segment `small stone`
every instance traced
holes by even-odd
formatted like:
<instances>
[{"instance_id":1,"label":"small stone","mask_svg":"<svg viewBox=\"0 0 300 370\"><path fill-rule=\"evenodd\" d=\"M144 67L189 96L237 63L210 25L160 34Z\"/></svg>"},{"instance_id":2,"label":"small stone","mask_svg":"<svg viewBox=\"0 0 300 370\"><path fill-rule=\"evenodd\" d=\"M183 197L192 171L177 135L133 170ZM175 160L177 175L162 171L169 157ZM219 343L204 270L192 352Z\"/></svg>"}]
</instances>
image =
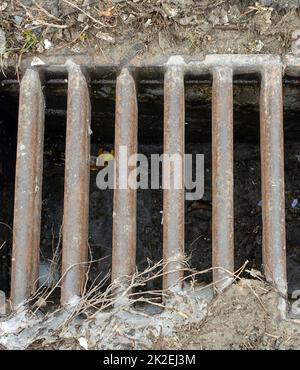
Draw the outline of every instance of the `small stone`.
<instances>
[{"instance_id":1,"label":"small stone","mask_svg":"<svg viewBox=\"0 0 300 370\"><path fill-rule=\"evenodd\" d=\"M38 53L43 53L44 51L44 47L42 43L43 42L39 42L36 47Z\"/></svg>"},{"instance_id":2,"label":"small stone","mask_svg":"<svg viewBox=\"0 0 300 370\"><path fill-rule=\"evenodd\" d=\"M220 24L220 22L219 17L214 14L212 14L208 17L208 21L212 24L213 27Z\"/></svg>"},{"instance_id":3,"label":"small stone","mask_svg":"<svg viewBox=\"0 0 300 370\"><path fill-rule=\"evenodd\" d=\"M151 24L152 21L150 17L145 23L144 26L144 28L148 28Z\"/></svg>"},{"instance_id":4,"label":"small stone","mask_svg":"<svg viewBox=\"0 0 300 370\"><path fill-rule=\"evenodd\" d=\"M8 6L7 2L5 2L1 5L0 6L0 11L4 11L7 7Z\"/></svg>"},{"instance_id":5,"label":"small stone","mask_svg":"<svg viewBox=\"0 0 300 370\"><path fill-rule=\"evenodd\" d=\"M163 9L167 17L172 18L176 17L176 16L178 13L178 9L174 7L172 7L168 4L167 3L163 3L162 5L162 9Z\"/></svg>"},{"instance_id":6,"label":"small stone","mask_svg":"<svg viewBox=\"0 0 300 370\"><path fill-rule=\"evenodd\" d=\"M181 24L183 26L192 25L196 25L198 23L197 16L193 15L194 16L186 16L178 20L179 24Z\"/></svg>"},{"instance_id":7,"label":"small stone","mask_svg":"<svg viewBox=\"0 0 300 370\"><path fill-rule=\"evenodd\" d=\"M222 9L221 14L222 23L225 25L229 23L229 20L227 12L226 13L225 9Z\"/></svg>"},{"instance_id":8,"label":"small stone","mask_svg":"<svg viewBox=\"0 0 300 370\"><path fill-rule=\"evenodd\" d=\"M136 17L132 14L130 14L124 22L125 23L127 24L132 22L132 21L136 19Z\"/></svg>"},{"instance_id":9,"label":"small stone","mask_svg":"<svg viewBox=\"0 0 300 370\"><path fill-rule=\"evenodd\" d=\"M23 18L21 16L17 15L15 16L14 17L14 23L19 26L19 24L20 26L23 20Z\"/></svg>"},{"instance_id":10,"label":"small stone","mask_svg":"<svg viewBox=\"0 0 300 370\"><path fill-rule=\"evenodd\" d=\"M128 18L128 14L124 13L121 13L120 16L124 23Z\"/></svg>"},{"instance_id":11,"label":"small stone","mask_svg":"<svg viewBox=\"0 0 300 370\"><path fill-rule=\"evenodd\" d=\"M44 41L44 46L46 50L50 49L52 46L52 42L50 40L46 39Z\"/></svg>"},{"instance_id":12,"label":"small stone","mask_svg":"<svg viewBox=\"0 0 300 370\"><path fill-rule=\"evenodd\" d=\"M254 51L256 52L260 52L264 46L264 43L260 40L256 40L255 43Z\"/></svg>"},{"instance_id":13,"label":"small stone","mask_svg":"<svg viewBox=\"0 0 300 370\"><path fill-rule=\"evenodd\" d=\"M77 21L83 23L86 22L87 16L85 14L81 13L79 14L77 19L79 20Z\"/></svg>"}]
</instances>

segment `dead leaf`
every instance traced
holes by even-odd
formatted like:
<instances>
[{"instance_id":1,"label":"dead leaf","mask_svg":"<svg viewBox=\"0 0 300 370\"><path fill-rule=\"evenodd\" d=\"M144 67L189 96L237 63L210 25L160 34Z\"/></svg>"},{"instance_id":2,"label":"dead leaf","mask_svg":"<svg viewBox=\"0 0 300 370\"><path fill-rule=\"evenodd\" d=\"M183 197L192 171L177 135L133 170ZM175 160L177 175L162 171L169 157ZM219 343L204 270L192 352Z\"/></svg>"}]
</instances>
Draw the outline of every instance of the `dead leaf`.
<instances>
[{"instance_id":1,"label":"dead leaf","mask_svg":"<svg viewBox=\"0 0 300 370\"><path fill-rule=\"evenodd\" d=\"M108 8L108 9L104 11L100 11L100 16L105 16L103 17L111 18L113 15L113 11L114 7L112 7Z\"/></svg>"}]
</instances>

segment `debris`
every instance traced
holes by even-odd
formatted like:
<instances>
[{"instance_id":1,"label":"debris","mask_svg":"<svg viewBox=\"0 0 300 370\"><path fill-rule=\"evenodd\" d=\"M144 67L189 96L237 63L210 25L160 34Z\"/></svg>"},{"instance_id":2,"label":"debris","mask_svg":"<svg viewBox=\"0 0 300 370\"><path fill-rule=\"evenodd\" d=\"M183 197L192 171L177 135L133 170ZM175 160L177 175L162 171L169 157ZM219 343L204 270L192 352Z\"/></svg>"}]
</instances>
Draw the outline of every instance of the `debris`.
<instances>
[{"instance_id":1,"label":"debris","mask_svg":"<svg viewBox=\"0 0 300 370\"><path fill-rule=\"evenodd\" d=\"M38 66L45 65L45 63L39 58L38 57L34 57L31 63L31 66Z\"/></svg>"},{"instance_id":2,"label":"debris","mask_svg":"<svg viewBox=\"0 0 300 370\"><path fill-rule=\"evenodd\" d=\"M82 23L86 22L87 16L85 14L81 13L78 15L77 21Z\"/></svg>"},{"instance_id":3,"label":"debris","mask_svg":"<svg viewBox=\"0 0 300 370\"><path fill-rule=\"evenodd\" d=\"M295 156L300 163L300 154L296 155Z\"/></svg>"},{"instance_id":4,"label":"debris","mask_svg":"<svg viewBox=\"0 0 300 370\"><path fill-rule=\"evenodd\" d=\"M128 14L124 13L122 13L121 12L120 17L123 21L124 23L128 18Z\"/></svg>"},{"instance_id":5,"label":"debris","mask_svg":"<svg viewBox=\"0 0 300 370\"><path fill-rule=\"evenodd\" d=\"M37 300L36 305L38 305L36 306L40 308L44 308L48 305L47 304L46 300L41 297Z\"/></svg>"},{"instance_id":6,"label":"debris","mask_svg":"<svg viewBox=\"0 0 300 370\"><path fill-rule=\"evenodd\" d=\"M265 17L266 21L266 24L270 24L272 23L271 19L273 8L269 8L269 9L266 13Z\"/></svg>"},{"instance_id":7,"label":"debris","mask_svg":"<svg viewBox=\"0 0 300 370\"><path fill-rule=\"evenodd\" d=\"M124 21L126 24L130 23L137 18L132 14L131 14L128 16L127 17Z\"/></svg>"},{"instance_id":8,"label":"debris","mask_svg":"<svg viewBox=\"0 0 300 370\"><path fill-rule=\"evenodd\" d=\"M102 11L98 14L101 16L107 17L110 18L113 16L113 11L114 7L112 7L108 8L106 11Z\"/></svg>"},{"instance_id":9,"label":"debris","mask_svg":"<svg viewBox=\"0 0 300 370\"><path fill-rule=\"evenodd\" d=\"M219 17L212 13L208 18L208 20L212 25L214 27L217 25L221 24L220 23Z\"/></svg>"},{"instance_id":10,"label":"debris","mask_svg":"<svg viewBox=\"0 0 300 370\"><path fill-rule=\"evenodd\" d=\"M4 54L5 50L6 42L6 38L5 33L0 27L0 55L3 54Z\"/></svg>"},{"instance_id":11,"label":"debris","mask_svg":"<svg viewBox=\"0 0 300 370\"><path fill-rule=\"evenodd\" d=\"M165 17L173 18L177 16L178 12L178 9L174 7L172 7L168 4L166 3L162 3L162 9L163 9L165 13Z\"/></svg>"},{"instance_id":12,"label":"debris","mask_svg":"<svg viewBox=\"0 0 300 370\"><path fill-rule=\"evenodd\" d=\"M221 16L222 22L225 26L226 25L230 22L229 21L228 15L225 9L222 9L221 12Z\"/></svg>"},{"instance_id":13,"label":"debris","mask_svg":"<svg viewBox=\"0 0 300 370\"><path fill-rule=\"evenodd\" d=\"M115 38L106 33L104 33L100 31L98 33L97 31L96 37L103 40L113 44L115 43Z\"/></svg>"},{"instance_id":14,"label":"debris","mask_svg":"<svg viewBox=\"0 0 300 370\"><path fill-rule=\"evenodd\" d=\"M292 33L292 53L295 55L300 55L300 29L296 30ZM300 155L299 155L295 157L297 157L298 161L300 161Z\"/></svg>"},{"instance_id":15,"label":"debris","mask_svg":"<svg viewBox=\"0 0 300 370\"><path fill-rule=\"evenodd\" d=\"M150 18L145 22L144 27L144 28L148 28L151 24L152 22L151 18Z\"/></svg>"},{"instance_id":16,"label":"debris","mask_svg":"<svg viewBox=\"0 0 300 370\"><path fill-rule=\"evenodd\" d=\"M291 202L291 207L294 208L296 208L298 204L298 199L293 199L292 204Z\"/></svg>"},{"instance_id":17,"label":"debris","mask_svg":"<svg viewBox=\"0 0 300 370\"><path fill-rule=\"evenodd\" d=\"M6 315L6 297L5 292L0 290L0 317Z\"/></svg>"},{"instance_id":18,"label":"debris","mask_svg":"<svg viewBox=\"0 0 300 370\"><path fill-rule=\"evenodd\" d=\"M46 50L50 49L52 46L52 42L50 40L46 39L44 41L44 46Z\"/></svg>"},{"instance_id":19,"label":"debris","mask_svg":"<svg viewBox=\"0 0 300 370\"><path fill-rule=\"evenodd\" d=\"M254 48L255 53L256 52L260 52L264 46L264 43L260 40L255 40L255 44L256 44Z\"/></svg>"},{"instance_id":20,"label":"debris","mask_svg":"<svg viewBox=\"0 0 300 370\"><path fill-rule=\"evenodd\" d=\"M23 18L21 16L17 15L15 15L14 18L14 23L18 26L20 26L23 20Z\"/></svg>"},{"instance_id":21,"label":"debris","mask_svg":"<svg viewBox=\"0 0 300 370\"><path fill-rule=\"evenodd\" d=\"M36 48L37 52L41 54L42 53L43 53L45 49L44 48L44 44L41 42L39 42L36 46Z\"/></svg>"},{"instance_id":22,"label":"debris","mask_svg":"<svg viewBox=\"0 0 300 370\"><path fill-rule=\"evenodd\" d=\"M194 16L186 16L178 20L178 23L183 26L192 25L196 25L198 23L197 16L193 15Z\"/></svg>"},{"instance_id":23,"label":"debris","mask_svg":"<svg viewBox=\"0 0 300 370\"><path fill-rule=\"evenodd\" d=\"M159 31L158 38L159 45L162 50L166 49L170 47L168 39L165 34L166 33L160 32Z\"/></svg>"},{"instance_id":24,"label":"debris","mask_svg":"<svg viewBox=\"0 0 300 370\"><path fill-rule=\"evenodd\" d=\"M162 216L161 223L161 225L163 225L164 219L163 214L163 210L160 211L160 212Z\"/></svg>"},{"instance_id":25,"label":"debris","mask_svg":"<svg viewBox=\"0 0 300 370\"><path fill-rule=\"evenodd\" d=\"M255 278L259 278L263 279L263 276L261 272L260 271L253 268L250 269L252 270L244 270L248 273L253 277Z\"/></svg>"},{"instance_id":26,"label":"debris","mask_svg":"<svg viewBox=\"0 0 300 370\"><path fill-rule=\"evenodd\" d=\"M81 347L82 347L86 350L88 350L88 344L86 338L82 337L81 336L78 340L79 343Z\"/></svg>"},{"instance_id":27,"label":"debris","mask_svg":"<svg viewBox=\"0 0 300 370\"><path fill-rule=\"evenodd\" d=\"M262 200L260 200L257 204L258 207L262 207Z\"/></svg>"},{"instance_id":28,"label":"debris","mask_svg":"<svg viewBox=\"0 0 300 370\"><path fill-rule=\"evenodd\" d=\"M8 6L7 2L5 2L1 5L0 6L0 11L4 11L7 7Z\"/></svg>"}]
</instances>

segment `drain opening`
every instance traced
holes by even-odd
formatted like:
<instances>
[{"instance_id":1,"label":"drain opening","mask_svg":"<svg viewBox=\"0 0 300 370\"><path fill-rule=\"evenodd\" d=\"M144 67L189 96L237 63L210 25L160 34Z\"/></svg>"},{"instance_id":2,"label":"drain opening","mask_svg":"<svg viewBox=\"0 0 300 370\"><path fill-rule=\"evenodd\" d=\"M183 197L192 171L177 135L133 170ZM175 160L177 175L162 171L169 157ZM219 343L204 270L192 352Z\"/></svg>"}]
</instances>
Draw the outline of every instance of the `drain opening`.
<instances>
[{"instance_id":1,"label":"drain opening","mask_svg":"<svg viewBox=\"0 0 300 370\"><path fill-rule=\"evenodd\" d=\"M258 97L259 88L257 84L235 85L234 134L235 166L235 268L239 267L245 260L250 260L249 268L260 269L261 265L260 165ZM199 270L203 270L211 266L211 233L210 229L211 213L210 207L211 195L211 86L200 81L186 84L186 153L201 152L205 157L205 188L202 206L192 211L186 201L185 218L185 241L186 253L191 256L191 266ZM47 263L53 259L53 246L58 245L62 219L66 106L66 83L49 85L46 90L46 134L44 156L43 204L41 242L41 270L47 271ZM289 291L298 285L297 278L298 239L297 235L298 205L298 192L297 177L299 148L296 123L299 118L296 100L297 90L290 82L285 88L285 147L287 230L287 247ZM96 172L91 171L90 206L90 247L92 258L99 261L92 266L90 273L91 282L101 272L105 276L111 265L112 191L99 191L95 182ZM144 268L147 258L157 260L161 259L162 241L161 209L162 211L162 191L146 191L140 190L138 195L137 248L137 264L140 269ZM9 99L14 107L10 112L17 112L17 84L12 92L11 85L5 85L1 106L1 125L3 129L1 152L1 176L3 204L1 219L2 224L12 225L12 213L16 131L16 115L7 115L5 108ZM163 97L163 84L146 84L139 87L139 151L146 154L162 153ZM114 129L115 95L114 84L97 84L92 87L92 137L91 154L96 156L100 148L110 151L114 146ZM1 289L8 293L11 235L7 230L1 236L1 246L5 241L5 247L1 248L2 258L5 262L1 264ZM211 282L211 276L207 274L200 277L206 282ZM155 282L153 286L157 288L161 287L161 282Z\"/></svg>"}]
</instances>

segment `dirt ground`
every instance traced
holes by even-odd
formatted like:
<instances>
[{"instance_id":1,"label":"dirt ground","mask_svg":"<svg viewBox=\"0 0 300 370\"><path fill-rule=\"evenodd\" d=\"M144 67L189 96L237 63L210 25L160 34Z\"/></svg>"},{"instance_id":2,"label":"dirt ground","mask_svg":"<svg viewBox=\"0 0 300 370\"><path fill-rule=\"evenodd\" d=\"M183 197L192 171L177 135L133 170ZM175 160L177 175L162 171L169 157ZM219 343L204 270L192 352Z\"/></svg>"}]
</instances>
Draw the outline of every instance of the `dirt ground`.
<instances>
[{"instance_id":1,"label":"dirt ground","mask_svg":"<svg viewBox=\"0 0 300 370\"><path fill-rule=\"evenodd\" d=\"M144 56L179 54L201 55L211 53L263 53L285 54L291 52L291 33L300 28L300 1L174 0L95 1L91 0L7 0L0 3L0 65L4 70L7 63L14 60L17 68L22 58L30 54L75 53L93 52L102 54L110 61L134 56L132 50ZM24 323L22 314L8 323L4 320L0 325L0 344L5 348L53 349L57 348L80 349L169 349L300 349L300 328L291 322L279 321L277 315L277 295L270 286L260 281L243 279L225 293L209 302L207 297L196 299L193 291L178 304L159 314L146 318L142 313L114 312L90 320L77 317L75 321L62 328L64 314L44 317L42 313ZM235 257L239 266L248 258L251 267L259 270L261 262L261 225L259 185L259 155L258 146L249 146L239 151L240 159L235 163L239 174L236 185L240 190L236 196L240 207L235 209L238 230L236 244L242 245ZM46 149L51 155L45 157L45 172L49 182L45 192L42 244L49 245L53 238L53 223L55 227L55 238L58 239L61 222L61 194L48 192L49 188L59 185L62 192L63 171L61 153L63 149L63 137L56 139L58 160L53 160L52 152L56 150L51 143L46 142ZM292 144L285 161L290 175L287 184L287 240L290 245L289 266L294 266L290 273L297 288L299 277L299 248L297 227L299 220L299 206L292 207L293 200L298 198L299 145ZM156 212L146 213L140 218L138 243L145 247L139 259L146 261L149 256L156 260L161 236L161 195L150 198L139 197L140 208L151 209ZM187 215L187 224L189 252L193 253L193 264L200 269L208 267L210 263L209 216L200 212ZM111 242L111 235L102 233L111 226L111 193L104 198L93 188L91 206L96 215L91 226L91 242L99 250L99 243L103 243L104 251ZM253 173L250 184L245 184L249 168ZM208 180L206 191L208 202L211 185ZM98 143L93 143L94 152L99 148ZM248 239L244 244L245 229ZM210 152L208 146L203 149Z\"/></svg>"},{"instance_id":2,"label":"dirt ground","mask_svg":"<svg viewBox=\"0 0 300 370\"><path fill-rule=\"evenodd\" d=\"M183 326L179 332L182 343L182 348L195 349L287 349L300 349L300 329L299 325L279 320L276 312L277 302L277 295L269 286L262 282L250 280L241 280L239 284L235 285L224 294L215 299L209 307L207 316L202 322L188 326Z\"/></svg>"},{"instance_id":3,"label":"dirt ground","mask_svg":"<svg viewBox=\"0 0 300 370\"><path fill-rule=\"evenodd\" d=\"M157 310L157 306L146 306L142 308L123 306L122 310L113 308L111 312L101 312L94 316L77 317L70 321L67 313L63 311L49 314L44 317L40 314L35 316L29 313L20 313L7 321L0 322L0 345L4 349L117 349L190 349L197 350L214 349L241 350L270 349L275 350L300 349L300 325L289 322L279 320L277 311L278 295L271 287L262 281L242 279L225 292L212 300L212 294L208 287L197 287L187 288L185 293L180 294L172 298L164 310Z\"/></svg>"},{"instance_id":4,"label":"dirt ground","mask_svg":"<svg viewBox=\"0 0 300 370\"><path fill-rule=\"evenodd\" d=\"M14 57L17 64L27 54L62 52L82 53L87 52L101 53L109 60L124 58L135 50L144 55L179 54L236 53L266 53L285 54L291 51L291 36L293 31L300 28L298 1L285 1L213 0L136 0L132 1L120 0L57 0L53 1L41 0L6 0L0 6L0 52L2 63Z\"/></svg>"}]
</instances>

